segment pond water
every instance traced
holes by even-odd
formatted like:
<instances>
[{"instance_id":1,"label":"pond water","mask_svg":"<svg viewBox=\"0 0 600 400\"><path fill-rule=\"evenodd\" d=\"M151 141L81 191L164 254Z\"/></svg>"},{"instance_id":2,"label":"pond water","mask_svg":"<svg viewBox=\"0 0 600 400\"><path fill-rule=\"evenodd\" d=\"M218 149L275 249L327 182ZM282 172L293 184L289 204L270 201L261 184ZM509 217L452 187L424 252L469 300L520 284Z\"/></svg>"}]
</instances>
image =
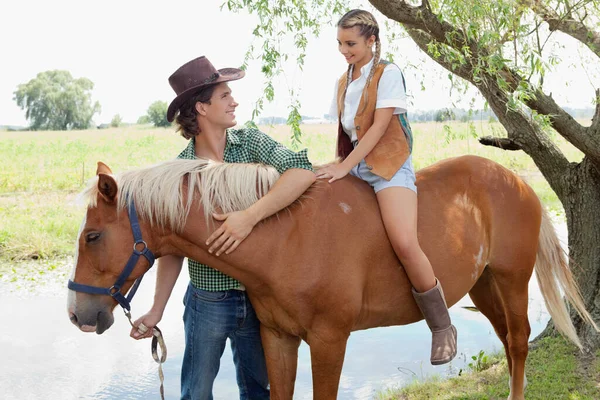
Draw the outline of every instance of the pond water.
<instances>
[{"instance_id":1,"label":"pond water","mask_svg":"<svg viewBox=\"0 0 600 400\"><path fill-rule=\"evenodd\" d=\"M0 399L159 399L157 366L151 357L149 341L135 341L128 336L130 328L126 318L119 309L115 309L115 325L102 335L86 334L76 329L69 321L66 310L66 278L64 273L46 274L43 285L28 285L26 281L9 282L0 278L0 346L3 360L0 364ZM428 363L430 340L430 334L424 321L409 326L381 328L352 333L349 341L340 384L339 399L373 399L378 391L401 386L414 380L433 375L449 376L458 374L459 370L468 368L470 357L482 350L489 353L503 348L488 320L479 313L466 310L461 306L473 305L467 296L451 309L451 316L459 334L458 356L450 365L433 367ZM182 315L183 311L182 299L187 283L187 272L182 272L160 326L164 334L168 349L168 358L164 366L166 399L179 399L179 377L184 344ZM222 358L221 368L215 384L214 397L218 400L239 399L230 348L228 346ZM534 277L530 283L529 317L532 329L532 339L543 330L549 318ZM309 348L303 343L300 347L295 399L312 399ZM151 305L154 288L155 270L148 273L131 307L134 318L145 312ZM560 224L558 230L563 242L566 237L566 227Z\"/></svg>"}]
</instances>

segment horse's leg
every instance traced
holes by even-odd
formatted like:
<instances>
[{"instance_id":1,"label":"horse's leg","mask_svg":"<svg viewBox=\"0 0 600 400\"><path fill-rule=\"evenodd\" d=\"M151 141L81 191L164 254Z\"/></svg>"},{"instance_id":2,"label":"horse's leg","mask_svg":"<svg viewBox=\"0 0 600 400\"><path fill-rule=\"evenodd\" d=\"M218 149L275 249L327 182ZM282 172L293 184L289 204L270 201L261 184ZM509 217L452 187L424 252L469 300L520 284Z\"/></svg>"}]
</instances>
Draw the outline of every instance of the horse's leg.
<instances>
[{"instance_id":1,"label":"horse's leg","mask_svg":"<svg viewBox=\"0 0 600 400\"><path fill-rule=\"evenodd\" d=\"M469 294L475 305L490 321L504 346L510 377L510 394L509 399L514 400L524 399L525 373L524 368L528 350L528 341L530 329L527 313L528 296L527 291L527 285L528 279L508 276L508 281L506 275L493 273L488 266Z\"/></svg>"},{"instance_id":2,"label":"horse's leg","mask_svg":"<svg viewBox=\"0 0 600 400\"><path fill-rule=\"evenodd\" d=\"M298 356L298 348L300 344L300 338L278 331L271 329L261 325L261 337L265 355L270 385L270 398L277 400L292 400L296 376Z\"/></svg>"},{"instance_id":3,"label":"horse's leg","mask_svg":"<svg viewBox=\"0 0 600 400\"><path fill-rule=\"evenodd\" d=\"M508 329L504 310L502 300L492 274L487 268L485 270L469 293L469 295L475 305L480 312L489 319L498 337L503 344L506 356L510 375L512 376L512 360L510 354L507 337L508 333Z\"/></svg>"},{"instance_id":4,"label":"horse's leg","mask_svg":"<svg viewBox=\"0 0 600 400\"><path fill-rule=\"evenodd\" d=\"M349 334L343 334L335 335L334 338L326 338L314 333L309 335L307 342L309 343L310 348L313 384L313 400L333 400L337 399L339 384L346 348L347 341Z\"/></svg>"},{"instance_id":5,"label":"horse's leg","mask_svg":"<svg viewBox=\"0 0 600 400\"><path fill-rule=\"evenodd\" d=\"M501 298L503 303L508 331L507 339L511 360L511 377L510 400L524 400L525 374L525 363L528 352L528 342L531 329L528 318L528 284L535 261L535 257L531 263L531 267L517 268L491 268ZM514 266L527 264L515 262Z\"/></svg>"}]
</instances>

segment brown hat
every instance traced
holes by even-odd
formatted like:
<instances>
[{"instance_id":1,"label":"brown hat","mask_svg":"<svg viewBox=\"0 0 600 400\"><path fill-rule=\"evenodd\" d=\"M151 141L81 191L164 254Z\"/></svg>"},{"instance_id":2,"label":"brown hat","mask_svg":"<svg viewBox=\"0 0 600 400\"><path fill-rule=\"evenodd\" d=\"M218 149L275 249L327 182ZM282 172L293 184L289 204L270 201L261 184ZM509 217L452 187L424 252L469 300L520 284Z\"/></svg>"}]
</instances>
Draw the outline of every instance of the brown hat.
<instances>
[{"instance_id":1,"label":"brown hat","mask_svg":"<svg viewBox=\"0 0 600 400\"><path fill-rule=\"evenodd\" d=\"M240 79L245 76L245 71L234 68L226 68L217 70L206 57L202 56L188 62L175 71L169 78L169 82L177 96L171 103L168 108L167 115L167 121L172 122L176 113L182 104L194 95L201 89L207 86L223 82L231 81Z\"/></svg>"}]
</instances>

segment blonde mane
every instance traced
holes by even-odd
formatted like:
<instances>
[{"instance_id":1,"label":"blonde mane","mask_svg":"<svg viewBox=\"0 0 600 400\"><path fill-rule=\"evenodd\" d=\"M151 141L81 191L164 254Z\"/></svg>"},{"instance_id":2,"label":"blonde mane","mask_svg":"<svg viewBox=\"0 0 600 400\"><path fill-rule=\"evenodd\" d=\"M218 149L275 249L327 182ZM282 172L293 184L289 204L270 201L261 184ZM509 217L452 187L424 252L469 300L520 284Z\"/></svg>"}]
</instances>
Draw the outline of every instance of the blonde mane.
<instances>
[{"instance_id":1,"label":"blonde mane","mask_svg":"<svg viewBox=\"0 0 600 400\"><path fill-rule=\"evenodd\" d=\"M128 171L114 176L118 186L118 208L125 208L130 197L134 199L138 214L142 218L150 221L152 226L167 227L178 232L182 230L194 200L199 198L207 223L213 211L225 213L246 209L267 193L279 177L279 173L273 167L262 164L222 163L204 159L189 160L177 159L138 170ZM88 202L88 207L96 207L99 193L96 176L82 193L82 198Z\"/></svg>"}]
</instances>

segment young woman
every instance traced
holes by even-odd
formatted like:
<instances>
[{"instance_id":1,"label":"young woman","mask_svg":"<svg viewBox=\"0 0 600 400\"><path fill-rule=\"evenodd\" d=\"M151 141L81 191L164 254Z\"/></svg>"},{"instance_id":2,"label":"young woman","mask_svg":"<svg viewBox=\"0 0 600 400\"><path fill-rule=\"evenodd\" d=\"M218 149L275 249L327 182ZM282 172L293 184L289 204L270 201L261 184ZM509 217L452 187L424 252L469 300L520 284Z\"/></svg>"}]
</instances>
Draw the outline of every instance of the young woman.
<instances>
[{"instance_id":1,"label":"young woman","mask_svg":"<svg viewBox=\"0 0 600 400\"><path fill-rule=\"evenodd\" d=\"M339 20L337 37L339 50L348 62L348 71L337 81L331 115L338 115L339 124L338 141L338 155L344 160L340 163L328 166L318 171L317 178L327 178L330 183L342 178L349 173L369 183L375 190L385 228L395 251L403 266L413 286L413 295L432 332L431 364L437 365L449 362L456 356L456 329L451 323L442 289L433 272L432 266L420 246L417 237L417 192L411 156L412 136L406 115L407 106L403 75L397 66L380 59L381 49L378 24L373 15L365 10L351 10ZM371 49L375 44L375 52Z\"/></svg>"}]
</instances>

